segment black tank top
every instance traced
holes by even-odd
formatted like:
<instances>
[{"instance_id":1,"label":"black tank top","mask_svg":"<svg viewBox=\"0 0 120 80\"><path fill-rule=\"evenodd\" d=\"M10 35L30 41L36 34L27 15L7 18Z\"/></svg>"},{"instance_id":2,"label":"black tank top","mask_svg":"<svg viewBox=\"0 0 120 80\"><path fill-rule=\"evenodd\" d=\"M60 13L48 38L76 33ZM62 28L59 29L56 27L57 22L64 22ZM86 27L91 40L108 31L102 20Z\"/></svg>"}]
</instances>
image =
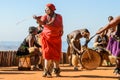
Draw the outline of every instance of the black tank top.
<instances>
[{"instance_id":1,"label":"black tank top","mask_svg":"<svg viewBox=\"0 0 120 80\"><path fill-rule=\"evenodd\" d=\"M117 37L120 37L120 22L117 27L117 31L116 31L115 35L117 35Z\"/></svg>"}]
</instances>

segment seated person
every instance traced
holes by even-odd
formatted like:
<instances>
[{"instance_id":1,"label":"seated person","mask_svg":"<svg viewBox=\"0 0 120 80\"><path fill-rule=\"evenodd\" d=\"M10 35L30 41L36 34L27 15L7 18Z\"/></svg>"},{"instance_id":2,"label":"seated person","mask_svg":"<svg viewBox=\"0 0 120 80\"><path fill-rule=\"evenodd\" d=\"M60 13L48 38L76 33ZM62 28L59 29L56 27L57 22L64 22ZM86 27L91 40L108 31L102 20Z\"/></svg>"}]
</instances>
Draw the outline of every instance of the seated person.
<instances>
[{"instance_id":1,"label":"seated person","mask_svg":"<svg viewBox=\"0 0 120 80\"><path fill-rule=\"evenodd\" d=\"M38 64L39 59L40 58L38 57L42 55L40 51L39 50L40 46L41 47L37 42L35 35L37 35L38 31L38 29L36 27L32 26L30 27L29 28L29 34L28 35L24 40L20 46L17 51L17 54L16 55L21 57L22 55L23 57L26 56L30 55L28 56L34 55L35 57L35 59L34 63L35 63L33 68L37 67L36 68L38 67L36 66L41 66L41 64ZM22 68L20 67L22 66L18 67L18 69Z\"/></svg>"},{"instance_id":2,"label":"seated person","mask_svg":"<svg viewBox=\"0 0 120 80\"><path fill-rule=\"evenodd\" d=\"M103 33L102 33L98 35L97 36L94 43L94 47L99 47L106 48L107 46L108 40L109 40L107 35Z\"/></svg>"},{"instance_id":3,"label":"seated person","mask_svg":"<svg viewBox=\"0 0 120 80\"><path fill-rule=\"evenodd\" d=\"M106 50L107 45L109 40L108 36L102 32L101 34L98 34L95 40L94 45L95 50L100 53L101 57L102 57L102 61L105 60L107 61L107 64L108 66L111 65L109 57L109 52L107 51ZM101 63L101 65L102 65L102 64Z\"/></svg>"}]
</instances>

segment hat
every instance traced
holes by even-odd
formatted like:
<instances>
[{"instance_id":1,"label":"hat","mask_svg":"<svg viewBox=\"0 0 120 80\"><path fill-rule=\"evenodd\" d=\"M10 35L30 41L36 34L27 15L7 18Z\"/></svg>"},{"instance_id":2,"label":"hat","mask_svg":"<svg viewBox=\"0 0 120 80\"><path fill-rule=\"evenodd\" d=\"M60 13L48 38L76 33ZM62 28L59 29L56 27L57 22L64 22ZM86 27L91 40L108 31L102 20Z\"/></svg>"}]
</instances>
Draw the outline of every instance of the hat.
<instances>
[{"instance_id":1,"label":"hat","mask_svg":"<svg viewBox=\"0 0 120 80\"><path fill-rule=\"evenodd\" d=\"M37 28L33 26L30 26L29 29L29 33L32 33L37 30Z\"/></svg>"},{"instance_id":2,"label":"hat","mask_svg":"<svg viewBox=\"0 0 120 80\"><path fill-rule=\"evenodd\" d=\"M56 9L54 5L55 4L49 3L50 4L45 5L53 11L56 10Z\"/></svg>"}]
</instances>

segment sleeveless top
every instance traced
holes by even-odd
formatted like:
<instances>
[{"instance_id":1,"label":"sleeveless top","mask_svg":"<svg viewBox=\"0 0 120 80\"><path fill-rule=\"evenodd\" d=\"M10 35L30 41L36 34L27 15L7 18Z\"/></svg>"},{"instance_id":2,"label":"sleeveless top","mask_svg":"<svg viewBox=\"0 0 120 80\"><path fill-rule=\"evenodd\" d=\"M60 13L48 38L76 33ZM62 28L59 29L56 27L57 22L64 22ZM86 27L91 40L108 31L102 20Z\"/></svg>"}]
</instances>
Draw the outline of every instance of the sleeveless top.
<instances>
[{"instance_id":1,"label":"sleeveless top","mask_svg":"<svg viewBox=\"0 0 120 80\"><path fill-rule=\"evenodd\" d=\"M99 43L103 41L107 42L108 40L107 39L107 35L105 35L102 37L98 36L98 38L97 42Z\"/></svg>"},{"instance_id":2,"label":"sleeveless top","mask_svg":"<svg viewBox=\"0 0 120 80\"><path fill-rule=\"evenodd\" d=\"M113 37L114 39L120 42L120 22L117 27L117 29L115 35Z\"/></svg>"}]
</instances>

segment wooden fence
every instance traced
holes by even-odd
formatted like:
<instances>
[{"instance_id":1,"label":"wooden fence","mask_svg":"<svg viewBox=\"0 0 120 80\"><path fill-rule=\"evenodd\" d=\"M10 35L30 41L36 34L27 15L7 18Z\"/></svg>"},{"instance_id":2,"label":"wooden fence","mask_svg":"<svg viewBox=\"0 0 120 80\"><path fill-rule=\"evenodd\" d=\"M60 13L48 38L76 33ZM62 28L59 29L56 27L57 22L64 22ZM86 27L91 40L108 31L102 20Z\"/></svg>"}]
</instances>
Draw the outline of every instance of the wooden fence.
<instances>
[{"instance_id":1,"label":"wooden fence","mask_svg":"<svg viewBox=\"0 0 120 80\"><path fill-rule=\"evenodd\" d=\"M18 58L16 56L16 51L0 51L0 66L4 66L5 67L10 66L14 66L18 65Z\"/></svg>"},{"instance_id":2,"label":"wooden fence","mask_svg":"<svg viewBox=\"0 0 120 80\"><path fill-rule=\"evenodd\" d=\"M14 66L18 66L19 60L19 59L16 55L16 51L0 51L0 67L5 67ZM63 51L63 55L61 60L61 64L68 63L67 58L66 52L65 54ZM31 64L34 64L34 57L32 57L31 60Z\"/></svg>"}]
</instances>

